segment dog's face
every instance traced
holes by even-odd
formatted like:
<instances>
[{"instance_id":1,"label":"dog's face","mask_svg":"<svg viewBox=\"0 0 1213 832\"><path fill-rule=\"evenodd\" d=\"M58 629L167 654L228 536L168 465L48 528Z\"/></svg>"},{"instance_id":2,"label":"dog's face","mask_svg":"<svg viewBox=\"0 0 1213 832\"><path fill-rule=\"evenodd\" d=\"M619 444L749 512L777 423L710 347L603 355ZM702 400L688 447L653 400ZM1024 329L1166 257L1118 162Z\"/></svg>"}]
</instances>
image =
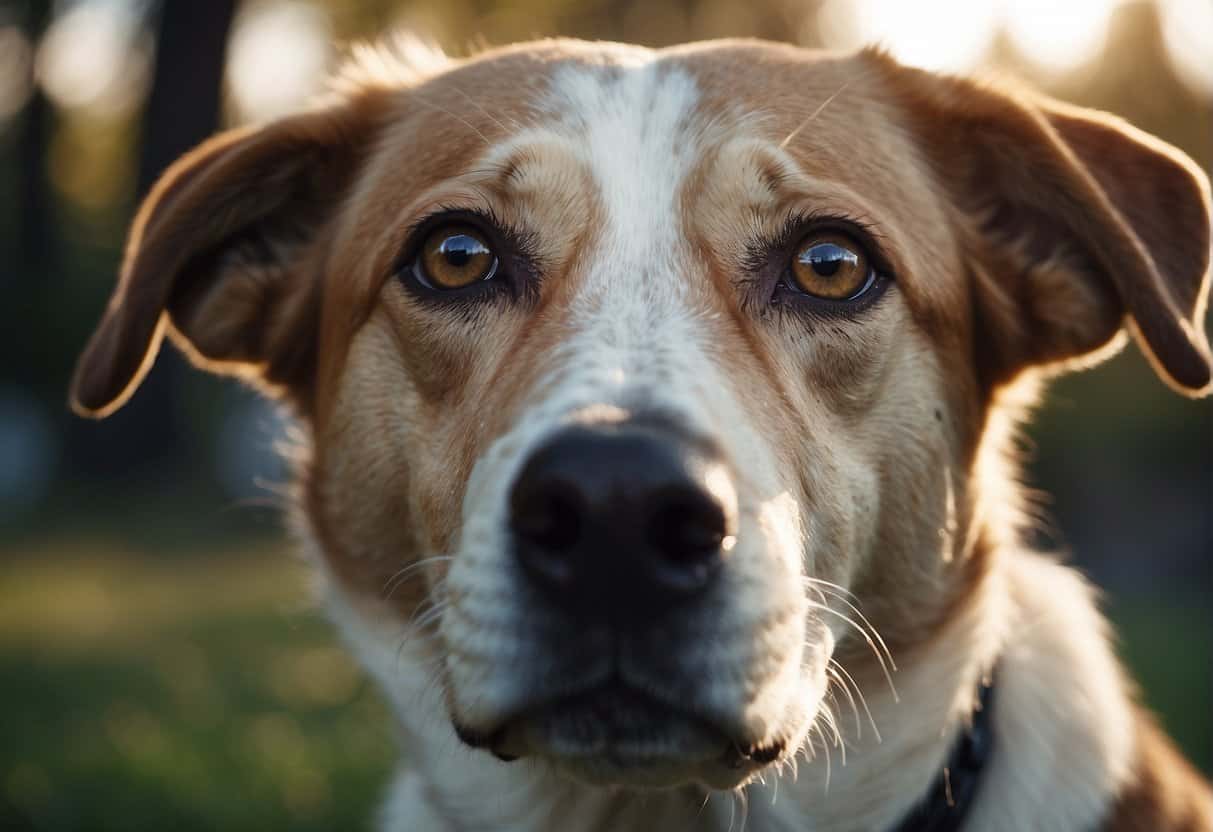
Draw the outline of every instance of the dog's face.
<instances>
[{"instance_id":1,"label":"dog's face","mask_svg":"<svg viewBox=\"0 0 1213 832\"><path fill-rule=\"evenodd\" d=\"M503 758L538 757L591 781L656 786L692 781L728 788L792 753L831 715L822 698L846 676L884 673L886 644L909 653L929 638L988 564L978 489L983 438L1005 389L1029 368L1083 359L1115 340L1125 317L1173 386L1196 393L1208 387L1207 346L1200 331L1209 235L1207 185L1187 162L1120 124L905 69L874 53L838 58L773 45L723 43L662 52L610 45L547 43L516 47L406 80L385 71L346 75L342 96L313 113L211 142L174 168L141 211L120 290L78 371L75 394L82 409L107 412L135 385L164 322L201 365L246 375L294 404L312 439L300 503L334 581L362 614L426 657L458 736Z\"/></svg>"}]
</instances>

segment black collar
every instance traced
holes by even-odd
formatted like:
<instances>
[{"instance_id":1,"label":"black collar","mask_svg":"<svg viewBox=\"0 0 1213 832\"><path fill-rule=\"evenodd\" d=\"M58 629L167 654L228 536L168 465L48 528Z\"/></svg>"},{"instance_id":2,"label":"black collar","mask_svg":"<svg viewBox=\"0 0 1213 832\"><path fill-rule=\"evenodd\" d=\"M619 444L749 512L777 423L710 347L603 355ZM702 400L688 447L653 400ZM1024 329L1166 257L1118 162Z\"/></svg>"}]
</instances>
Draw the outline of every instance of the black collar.
<instances>
[{"instance_id":1,"label":"black collar","mask_svg":"<svg viewBox=\"0 0 1213 832\"><path fill-rule=\"evenodd\" d=\"M987 677L981 683L971 725L958 738L940 774L919 803L889 832L955 832L960 829L972 807L981 779L981 775L994 747L994 737L991 714L993 695L993 681Z\"/></svg>"}]
</instances>

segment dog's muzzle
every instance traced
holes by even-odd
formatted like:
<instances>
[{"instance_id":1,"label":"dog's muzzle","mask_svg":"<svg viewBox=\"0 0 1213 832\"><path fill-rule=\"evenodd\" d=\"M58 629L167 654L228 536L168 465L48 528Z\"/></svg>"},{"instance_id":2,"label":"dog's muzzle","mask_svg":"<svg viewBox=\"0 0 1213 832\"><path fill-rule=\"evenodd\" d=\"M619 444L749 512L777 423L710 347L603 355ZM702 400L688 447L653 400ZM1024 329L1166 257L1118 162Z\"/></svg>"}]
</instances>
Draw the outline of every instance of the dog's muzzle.
<instances>
[{"instance_id":1,"label":"dog's muzzle","mask_svg":"<svg viewBox=\"0 0 1213 832\"><path fill-rule=\"evenodd\" d=\"M510 492L510 521L515 557L530 582L577 624L634 630L648 626L674 608L702 594L712 584L736 538L737 497L728 468L714 444L694 440L661 423L628 420L617 424L565 427L536 450L525 463Z\"/></svg>"},{"instance_id":2,"label":"dog's muzzle","mask_svg":"<svg viewBox=\"0 0 1213 832\"><path fill-rule=\"evenodd\" d=\"M782 757L800 726L789 698L803 658L803 613L792 596L756 589L757 566L770 542L756 524L745 524L731 460L716 443L675 421L645 414L618 421L564 424L538 443L520 461L505 490L503 565L513 585L503 582L516 618L484 616L478 630L454 652L468 707L452 709L456 732L464 742L506 759L527 755L549 759L584 781L651 787L695 780L730 789L752 772ZM452 618L452 632L465 633L476 612ZM758 605L741 605L736 596L747 589L762 593ZM490 708L483 697L467 696L482 685L497 699ZM463 597L486 590L470 581ZM733 556L746 553L750 568Z\"/></svg>"}]
</instances>

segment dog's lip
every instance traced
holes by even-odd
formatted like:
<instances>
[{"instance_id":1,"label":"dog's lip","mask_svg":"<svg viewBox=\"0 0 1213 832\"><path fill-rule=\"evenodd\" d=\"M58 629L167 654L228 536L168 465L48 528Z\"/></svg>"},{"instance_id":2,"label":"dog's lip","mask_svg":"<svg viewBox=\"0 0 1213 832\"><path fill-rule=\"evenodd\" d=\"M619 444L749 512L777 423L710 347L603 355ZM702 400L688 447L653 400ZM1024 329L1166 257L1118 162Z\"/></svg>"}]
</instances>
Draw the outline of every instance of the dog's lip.
<instances>
[{"instance_id":1,"label":"dog's lip","mask_svg":"<svg viewBox=\"0 0 1213 832\"><path fill-rule=\"evenodd\" d=\"M597 766L622 770L676 762L695 763L719 757L730 744L726 735L718 726L689 710L671 705L637 688L615 679L587 690L527 709L505 726L497 753L521 756L533 754L554 759L579 762L592 761Z\"/></svg>"},{"instance_id":2,"label":"dog's lip","mask_svg":"<svg viewBox=\"0 0 1213 832\"><path fill-rule=\"evenodd\" d=\"M681 704L673 704L615 677L599 685L523 708L490 732L481 733L455 727L464 743L484 749L504 761L533 756L578 763L592 761L599 769L639 769L672 764L715 764L731 771L758 769L780 758L786 748L783 742L757 743L736 738L722 723Z\"/></svg>"}]
</instances>

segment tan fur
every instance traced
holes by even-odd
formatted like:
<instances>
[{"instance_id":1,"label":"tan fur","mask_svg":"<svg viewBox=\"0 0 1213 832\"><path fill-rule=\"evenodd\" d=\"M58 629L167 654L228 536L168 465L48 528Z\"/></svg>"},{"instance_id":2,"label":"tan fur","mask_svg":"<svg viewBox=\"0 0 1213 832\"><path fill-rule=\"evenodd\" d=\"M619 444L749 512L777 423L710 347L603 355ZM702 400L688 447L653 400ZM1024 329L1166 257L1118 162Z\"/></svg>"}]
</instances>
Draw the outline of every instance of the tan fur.
<instances>
[{"instance_id":1,"label":"tan fur","mask_svg":"<svg viewBox=\"0 0 1213 832\"><path fill-rule=\"evenodd\" d=\"M1137 759L1134 779L1118 798L1104 826L1105 832L1139 832L1143 830L1168 830L1172 832L1199 832L1213 828L1213 798L1203 777L1177 752L1169 739L1157 726L1152 715L1142 712L1138 716Z\"/></svg>"},{"instance_id":2,"label":"tan fur","mask_svg":"<svg viewBox=\"0 0 1213 832\"><path fill-rule=\"evenodd\" d=\"M300 487L301 524L346 605L383 628L404 627L442 598L477 466L559 380L577 372L563 351L596 304L586 288L611 217L604 185L540 104L543 87L569 66L607 77L641 58L686 75L698 89L693 134L700 149L677 188L677 294L722 382L715 394L746 405L745 420L719 437L738 465L743 504L810 519L815 546L808 574L848 589L904 667L908 684L943 723L903 747L925 778L966 713L975 678L1012 651L1006 621L1033 616L1031 556L1019 551L1011 436L1040 374L1094 361L1116 346L1125 323L1169 385L1192 396L1210 389L1209 348L1201 327L1208 292L1209 192L1205 177L1178 152L1102 114L903 68L877 52L838 57L753 41L691 45L652 55L628 47L556 41L511 47L448 66L436 59L395 71L392 58L368 52L318 108L267 127L220 135L175 165L138 213L115 297L78 367L72 398L79 411L104 416L124 401L147 369L164 328L200 367L247 377L295 407L311 439ZM868 224L895 275L889 294L854 322L815 322L762 311L741 281L749 240L776 234L794 209L839 214ZM543 277L535 297L458 314L416 302L394 276L411 227L436 208L482 208L532 236ZM1111 812L1108 828L1206 828L1208 789L1143 721L1132 767L1110 731L1078 764ZM861 639L841 637L833 653L866 692L882 687L884 669ZM874 763L869 780L857 779L894 818L926 784L898 781ZM746 476L756 446L780 467L770 478ZM1106 652L1103 634L1094 626L1068 636ZM1120 713L1126 698L1115 684L1106 692L1109 713ZM766 741L805 726L767 726ZM448 677L440 674L449 708L458 707ZM425 642L430 655L442 658L441 638Z\"/></svg>"}]
</instances>

